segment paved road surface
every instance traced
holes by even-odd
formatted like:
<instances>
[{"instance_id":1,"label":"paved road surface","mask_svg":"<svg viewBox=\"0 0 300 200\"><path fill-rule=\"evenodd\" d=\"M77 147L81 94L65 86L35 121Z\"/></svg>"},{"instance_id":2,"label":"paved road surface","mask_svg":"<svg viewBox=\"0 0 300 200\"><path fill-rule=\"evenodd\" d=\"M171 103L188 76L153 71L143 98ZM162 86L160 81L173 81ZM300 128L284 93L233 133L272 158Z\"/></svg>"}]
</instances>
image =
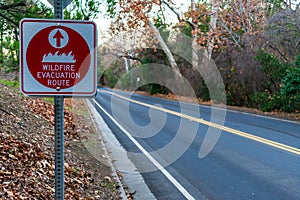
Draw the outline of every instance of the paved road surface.
<instances>
[{"instance_id":1,"label":"paved road surface","mask_svg":"<svg viewBox=\"0 0 300 200\"><path fill-rule=\"evenodd\" d=\"M209 107L186 103L182 103L144 96L136 94L132 95L128 93L100 88L95 99L95 106L124 148L129 152L128 156L140 171L150 189L157 199L231 199L282 199L287 200L300 199L300 124L293 122L237 112L218 109L213 110ZM211 132L217 136L219 130L221 134L211 152L203 158L198 157L200 149L210 125ZM224 124L221 123L225 112L226 116ZM220 123L210 123L211 118Z\"/></svg>"}]
</instances>

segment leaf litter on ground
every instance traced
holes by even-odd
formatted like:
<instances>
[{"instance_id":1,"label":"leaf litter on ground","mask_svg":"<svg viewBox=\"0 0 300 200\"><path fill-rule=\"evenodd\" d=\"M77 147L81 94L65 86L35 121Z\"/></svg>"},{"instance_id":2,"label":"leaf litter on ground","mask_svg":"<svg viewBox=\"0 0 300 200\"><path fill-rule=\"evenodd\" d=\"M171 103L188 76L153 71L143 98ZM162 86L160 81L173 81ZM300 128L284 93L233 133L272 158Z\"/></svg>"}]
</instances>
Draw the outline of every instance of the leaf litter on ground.
<instances>
[{"instance_id":1,"label":"leaf litter on ground","mask_svg":"<svg viewBox=\"0 0 300 200\"><path fill-rule=\"evenodd\" d=\"M40 98L28 98L24 97L15 89L0 83L0 172L0 193L1 199L54 199L55 190L54 185L55 174L54 173L54 109L52 104L47 102ZM105 156L99 156L103 153L99 144L92 154L84 144L85 139L90 137L98 139L97 132L89 120L85 120L84 114L78 114L70 108L76 104L84 104L84 100L80 100L76 103L73 103L71 98L65 100L64 118L65 152L65 161L64 165L65 169L65 199L122 199L120 193L118 184L112 175L112 169L105 161ZM94 154L96 154L103 159L98 159Z\"/></svg>"}]
</instances>

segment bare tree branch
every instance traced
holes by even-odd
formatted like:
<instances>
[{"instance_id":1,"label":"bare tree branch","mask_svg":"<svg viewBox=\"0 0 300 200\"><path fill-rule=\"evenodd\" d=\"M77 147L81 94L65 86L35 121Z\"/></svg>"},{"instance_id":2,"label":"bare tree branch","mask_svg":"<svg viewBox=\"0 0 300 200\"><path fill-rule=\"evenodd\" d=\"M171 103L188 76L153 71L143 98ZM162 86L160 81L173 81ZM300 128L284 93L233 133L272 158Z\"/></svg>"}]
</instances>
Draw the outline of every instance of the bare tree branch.
<instances>
[{"instance_id":1,"label":"bare tree branch","mask_svg":"<svg viewBox=\"0 0 300 200\"><path fill-rule=\"evenodd\" d=\"M124 58L132 60L134 60L139 61L142 65L142 61L138 58L134 57L130 55L120 55L118 57L120 58Z\"/></svg>"},{"instance_id":2,"label":"bare tree branch","mask_svg":"<svg viewBox=\"0 0 300 200\"><path fill-rule=\"evenodd\" d=\"M7 15L3 14L0 12L0 17L4 18L6 20L10 23L17 27L18 27L18 23L8 17Z\"/></svg>"},{"instance_id":3,"label":"bare tree branch","mask_svg":"<svg viewBox=\"0 0 300 200\"><path fill-rule=\"evenodd\" d=\"M227 27L226 24L222 18L220 18L221 24L225 29L231 37L236 45L237 45L240 50L242 49L242 48L239 41L236 39L234 32Z\"/></svg>"},{"instance_id":4,"label":"bare tree branch","mask_svg":"<svg viewBox=\"0 0 300 200\"><path fill-rule=\"evenodd\" d=\"M22 6L26 6L26 2L24 0L16 3L15 3L7 5L6 5L2 3L0 3L0 10L8 10L13 8Z\"/></svg>"},{"instance_id":5,"label":"bare tree branch","mask_svg":"<svg viewBox=\"0 0 300 200\"><path fill-rule=\"evenodd\" d=\"M163 0L160 2L165 5L176 15L179 22L182 21L182 20L179 13L175 11L175 9L174 8L170 6L171 5Z\"/></svg>"},{"instance_id":6,"label":"bare tree branch","mask_svg":"<svg viewBox=\"0 0 300 200\"><path fill-rule=\"evenodd\" d=\"M125 58L127 59L139 61L141 63L143 62L138 58L127 54L123 52L119 51L115 49L115 50L119 52L120 53L114 53L112 52L106 53L112 55L118 58Z\"/></svg>"},{"instance_id":7,"label":"bare tree branch","mask_svg":"<svg viewBox=\"0 0 300 200\"><path fill-rule=\"evenodd\" d=\"M181 22L185 22L189 24L193 29L195 28L195 24L192 22L188 20L184 20L181 18L179 13L177 12L176 11L173 7L171 7L169 3L168 3L163 0L161 2L161 3L167 6L176 16L178 21Z\"/></svg>"},{"instance_id":8,"label":"bare tree branch","mask_svg":"<svg viewBox=\"0 0 300 200\"><path fill-rule=\"evenodd\" d=\"M287 62L289 62L289 59L277 48L270 44L269 47L274 50Z\"/></svg>"}]
</instances>

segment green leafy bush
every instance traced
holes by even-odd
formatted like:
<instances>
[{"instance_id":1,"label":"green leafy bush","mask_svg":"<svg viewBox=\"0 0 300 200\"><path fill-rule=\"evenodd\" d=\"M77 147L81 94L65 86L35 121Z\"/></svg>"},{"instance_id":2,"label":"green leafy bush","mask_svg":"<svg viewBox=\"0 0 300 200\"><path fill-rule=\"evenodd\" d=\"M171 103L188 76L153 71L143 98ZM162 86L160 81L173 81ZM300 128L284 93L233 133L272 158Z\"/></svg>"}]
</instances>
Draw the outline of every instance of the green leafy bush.
<instances>
[{"instance_id":1,"label":"green leafy bush","mask_svg":"<svg viewBox=\"0 0 300 200\"><path fill-rule=\"evenodd\" d=\"M281 90L281 95L287 96L292 95L300 94L300 57L299 55L295 63L295 66L290 68L287 72L286 76L283 78Z\"/></svg>"},{"instance_id":2,"label":"green leafy bush","mask_svg":"<svg viewBox=\"0 0 300 200\"><path fill-rule=\"evenodd\" d=\"M280 93L281 96L286 98L288 103L284 105L283 110L288 111L293 111L300 110L300 55L299 55L296 60L294 66L290 68L287 72L286 76L283 78Z\"/></svg>"},{"instance_id":3,"label":"green leafy bush","mask_svg":"<svg viewBox=\"0 0 300 200\"><path fill-rule=\"evenodd\" d=\"M155 94L168 94L171 92L168 90L169 89L159 84L151 83L144 85L139 88L141 91L145 91L152 95Z\"/></svg>"},{"instance_id":4,"label":"green leafy bush","mask_svg":"<svg viewBox=\"0 0 300 200\"><path fill-rule=\"evenodd\" d=\"M271 111L278 110L286 112L294 112L300 110L300 54L296 60L293 64L283 64L278 61L273 55L268 54L264 52L260 52L258 60L260 60L262 65L262 70L274 81L280 83L279 88L275 91L266 90L262 92L258 92L254 94L251 98L253 105L263 111ZM272 74L272 69L275 71ZM282 70L285 69L285 72Z\"/></svg>"},{"instance_id":5,"label":"green leafy bush","mask_svg":"<svg viewBox=\"0 0 300 200\"><path fill-rule=\"evenodd\" d=\"M274 54L270 54L262 50L259 50L257 54L256 58L260 63L262 67L261 66L261 71L263 71L267 77L269 81L265 85L269 91L278 91L280 88L280 84L282 80L285 76L287 72L287 70L290 66L286 63L281 62L276 58Z\"/></svg>"},{"instance_id":6,"label":"green leafy bush","mask_svg":"<svg viewBox=\"0 0 300 200\"><path fill-rule=\"evenodd\" d=\"M116 84L118 81L119 77L117 77L115 73L113 68L111 67L109 68L105 71L105 74L109 82L109 86L112 88L114 88Z\"/></svg>"},{"instance_id":7,"label":"green leafy bush","mask_svg":"<svg viewBox=\"0 0 300 200\"><path fill-rule=\"evenodd\" d=\"M278 92L272 93L267 92L269 91L266 91L262 92L258 92L254 94L251 98L256 107L263 111L264 112L268 112L276 110L281 110L283 106L285 103L286 99L281 96Z\"/></svg>"}]
</instances>

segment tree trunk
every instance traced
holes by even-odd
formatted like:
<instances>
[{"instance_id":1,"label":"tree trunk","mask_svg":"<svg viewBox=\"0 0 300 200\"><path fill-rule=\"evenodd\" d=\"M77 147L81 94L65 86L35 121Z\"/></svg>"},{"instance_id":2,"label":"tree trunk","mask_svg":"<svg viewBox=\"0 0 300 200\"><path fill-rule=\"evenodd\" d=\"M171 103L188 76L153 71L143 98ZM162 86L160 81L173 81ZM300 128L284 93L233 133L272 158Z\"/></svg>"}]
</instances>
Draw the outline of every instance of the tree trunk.
<instances>
[{"instance_id":1,"label":"tree trunk","mask_svg":"<svg viewBox=\"0 0 300 200\"><path fill-rule=\"evenodd\" d=\"M216 29L217 20L218 16L218 4L216 0L211 0L212 10L212 17L211 15L210 25L212 29ZM213 46L214 38L212 38L209 43L208 46L208 59L210 60L212 56L213 48Z\"/></svg>"},{"instance_id":2,"label":"tree trunk","mask_svg":"<svg viewBox=\"0 0 300 200\"><path fill-rule=\"evenodd\" d=\"M179 72L179 69L175 60L173 56L173 55L163 39L159 31L155 26L149 19L148 21L148 25L152 28L159 43L167 58L170 65L172 69L178 72Z\"/></svg>"}]
</instances>

